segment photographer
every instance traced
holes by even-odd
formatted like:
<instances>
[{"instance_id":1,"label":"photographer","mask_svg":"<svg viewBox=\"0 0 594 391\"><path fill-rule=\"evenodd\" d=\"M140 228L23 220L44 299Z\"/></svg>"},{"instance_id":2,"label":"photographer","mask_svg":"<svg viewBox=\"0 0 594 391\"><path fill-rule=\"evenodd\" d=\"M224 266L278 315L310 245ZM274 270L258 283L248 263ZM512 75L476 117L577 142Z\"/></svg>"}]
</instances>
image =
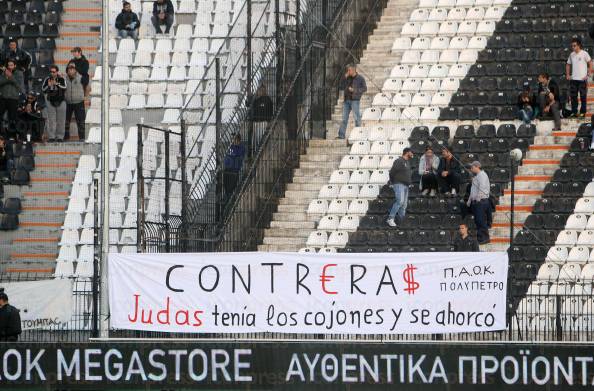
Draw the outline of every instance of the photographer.
<instances>
[{"instance_id":1,"label":"photographer","mask_svg":"<svg viewBox=\"0 0 594 391\"><path fill-rule=\"evenodd\" d=\"M130 3L124 0L122 12L116 17L115 27L117 28L120 38L125 38L129 37L135 40L138 39L138 33L140 25L139 19L136 13L132 12Z\"/></svg>"},{"instance_id":2,"label":"photographer","mask_svg":"<svg viewBox=\"0 0 594 391\"><path fill-rule=\"evenodd\" d=\"M18 115L17 130L19 134L28 140L39 141L41 140L42 130L42 108L38 101L36 92L30 91L27 95L26 99L22 102L18 110Z\"/></svg>"},{"instance_id":3,"label":"photographer","mask_svg":"<svg viewBox=\"0 0 594 391\"><path fill-rule=\"evenodd\" d=\"M8 303L8 297L3 288L0 288L0 342L17 342L20 334L22 333L21 326L20 311L16 308Z\"/></svg>"},{"instance_id":4,"label":"photographer","mask_svg":"<svg viewBox=\"0 0 594 391\"><path fill-rule=\"evenodd\" d=\"M20 98L20 94L24 92L23 76L21 71L17 69L15 60L11 59L7 61L6 67L0 77L0 120L3 118L5 113L8 113L9 125L8 130L10 134L14 133L16 125L18 104Z\"/></svg>"},{"instance_id":5,"label":"photographer","mask_svg":"<svg viewBox=\"0 0 594 391\"><path fill-rule=\"evenodd\" d=\"M174 8L171 0L156 0L153 5L153 16L151 17L151 21L154 27L157 34L162 34L161 25L165 25L165 34L169 34L171 27L173 23L174 15Z\"/></svg>"},{"instance_id":6,"label":"photographer","mask_svg":"<svg viewBox=\"0 0 594 391\"><path fill-rule=\"evenodd\" d=\"M1 64L4 65L10 60L14 60L15 63L18 70L22 72L23 76L23 83L28 87L29 80L31 77L31 69L32 58L30 54L22 49L18 48L18 44L16 39L11 39L8 44L8 48L3 52L0 61Z\"/></svg>"},{"instance_id":7,"label":"photographer","mask_svg":"<svg viewBox=\"0 0 594 391\"><path fill-rule=\"evenodd\" d=\"M46 95L47 107L46 106L47 120L47 128L49 142L56 141L60 142L64 140L65 128L66 104L65 100L66 82L59 72L59 68L55 65L50 66L50 75L43 81L42 90Z\"/></svg>"},{"instance_id":8,"label":"photographer","mask_svg":"<svg viewBox=\"0 0 594 391\"><path fill-rule=\"evenodd\" d=\"M534 117L534 105L532 93L531 89L529 85L525 85L523 90L518 97L518 107L519 119L523 121L527 125L531 124L531 122Z\"/></svg>"},{"instance_id":9,"label":"photographer","mask_svg":"<svg viewBox=\"0 0 594 391\"><path fill-rule=\"evenodd\" d=\"M561 131L561 117L560 110L561 106L560 101L560 91L557 82L550 77L548 73L542 73L538 75L539 88L538 86L537 102L539 110L539 114L541 118L549 116L552 116L554 121L554 127L553 131Z\"/></svg>"}]
</instances>

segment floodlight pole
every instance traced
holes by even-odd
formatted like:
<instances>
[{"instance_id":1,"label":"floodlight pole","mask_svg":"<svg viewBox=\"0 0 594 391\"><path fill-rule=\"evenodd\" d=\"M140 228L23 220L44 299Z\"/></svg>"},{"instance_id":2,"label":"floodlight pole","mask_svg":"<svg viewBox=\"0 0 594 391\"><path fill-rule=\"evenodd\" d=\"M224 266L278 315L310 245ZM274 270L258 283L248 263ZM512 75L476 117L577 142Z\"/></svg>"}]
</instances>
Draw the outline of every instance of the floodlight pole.
<instances>
[{"instance_id":1,"label":"floodlight pole","mask_svg":"<svg viewBox=\"0 0 594 391\"><path fill-rule=\"evenodd\" d=\"M102 22L101 35L102 47L101 58L102 64L101 87L101 127L102 131L101 144L101 218L102 222L101 241L100 286L101 303L100 310L101 308L100 336L103 338L109 338L109 318L108 297L107 264L109 249L109 189L110 185L109 180L109 163L110 159L109 140L109 80L110 76L109 67L109 18L110 14L109 9L109 0L102 0Z\"/></svg>"}]
</instances>

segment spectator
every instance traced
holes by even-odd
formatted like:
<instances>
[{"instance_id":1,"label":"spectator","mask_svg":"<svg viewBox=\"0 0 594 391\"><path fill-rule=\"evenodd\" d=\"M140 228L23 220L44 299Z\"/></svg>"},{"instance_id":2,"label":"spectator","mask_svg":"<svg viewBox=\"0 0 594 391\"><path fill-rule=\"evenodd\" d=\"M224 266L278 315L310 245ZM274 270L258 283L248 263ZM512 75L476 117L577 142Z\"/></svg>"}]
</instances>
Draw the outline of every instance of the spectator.
<instances>
[{"instance_id":1,"label":"spectator","mask_svg":"<svg viewBox=\"0 0 594 391\"><path fill-rule=\"evenodd\" d=\"M156 0L153 5L153 16L151 17L151 21L155 29L157 34L162 34L161 25L165 25L165 34L169 34L171 27L173 23L174 15L174 8L171 0Z\"/></svg>"},{"instance_id":2,"label":"spectator","mask_svg":"<svg viewBox=\"0 0 594 391\"><path fill-rule=\"evenodd\" d=\"M3 118L5 113L7 113L9 122L9 133L14 133L16 129L17 116L19 101L24 90L23 74L17 67L14 59L9 59L3 72L0 76L0 123Z\"/></svg>"},{"instance_id":3,"label":"spectator","mask_svg":"<svg viewBox=\"0 0 594 391\"><path fill-rule=\"evenodd\" d=\"M474 175L472 182L470 195L467 204L474 217L475 224L477 228L477 237L479 244L486 244L490 242L488 226L489 222L489 215L491 212L491 205L489 200L490 192L490 182L488 176L481 168L480 162L474 161L471 165L471 171Z\"/></svg>"},{"instance_id":4,"label":"spectator","mask_svg":"<svg viewBox=\"0 0 594 391\"><path fill-rule=\"evenodd\" d=\"M435 155L431 146L427 146L425 150L425 154L420 158L418 171L421 176L420 187L423 195L435 196L438 187L437 176L437 170L439 166L440 159Z\"/></svg>"},{"instance_id":5,"label":"spectator","mask_svg":"<svg viewBox=\"0 0 594 391\"><path fill-rule=\"evenodd\" d=\"M571 116L585 117L587 110L587 100L588 80L592 73L592 60L589 54L583 48L583 44L579 38L573 38L571 41L572 52L567 60L566 69L566 77L570 84L570 92L572 111ZM581 105L580 112L578 115L578 92L581 99Z\"/></svg>"},{"instance_id":6,"label":"spectator","mask_svg":"<svg viewBox=\"0 0 594 391\"><path fill-rule=\"evenodd\" d=\"M77 126L79 140L85 140L85 113L84 88L82 84L82 76L77 72L75 64L70 63L67 68L67 76L65 79L66 85L65 98L66 104L65 131L65 139L68 140L70 136L70 125L73 112L75 117Z\"/></svg>"},{"instance_id":7,"label":"spectator","mask_svg":"<svg viewBox=\"0 0 594 391\"><path fill-rule=\"evenodd\" d=\"M537 104L540 118L543 118L548 116L552 116L554 121L554 131L561 131L561 117L560 90L556 81L550 77L549 73L541 73L538 77L539 84L537 98Z\"/></svg>"},{"instance_id":8,"label":"spectator","mask_svg":"<svg viewBox=\"0 0 594 391\"><path fill-rule=\"evenodd\" d=\"M24 85L28 88L28 84L31 77L31 68L32 58L30 54L22 49L18 48L18 43L16 39L11 39L8 44L8 48L3 52L1 62L0 60L2 66L6 65L9 59L14 61L18 70L22 72L23 76L23 81Z\"/></svg>"},{"instance_id":9,"label":"spectator","mask_svg":"<svg viewBox=\"0 0 594 391\"><path fill-rule=\"evenodd\" d=\"M13 149L12 147L14 143L9 140L5 140L4 137L0 136L0 179L5 179L10 177L10 172L14 167L14 160Z\"/></svg>"},{"instance_id":10,"label":"spectator","mask_svg":"<svg viewBox=\"0 0 594 391\"><path fill-rule=\"evenodd\" d=\"M138 33L140 25L139 19L136 13L132 12L130 3L124 0L122 12L116 17L115 27L117 28L120 38L125 38L129 37L135 40L138 39Z\"/></svg>"},{"instance_id":11,"label":"spectator","mask_svg":"<svg viewBox=\"0 0 594 391\"><path fill-rule=\"evenodd\" d=\"M90 78L89 75L89 63L86 57L84 56L80 47L74 47L71 51L73 57L68 64L74 64L77 72L81 75L81 80L85 93L85 99L89 94L89 89L88 87Z\"/></svg>"},{"instance_id":12,"label":"spectator","mask_svg":"<svg viewBox=\"0 0 594 391\"><path fill-rule=\"evenodd\" d=\"M475 238L469 235L468 230L468 226L464 223L459 224L459 231L454 241L454 248L456 252L478 252L480 251L478 242Z\"/></svg>"},{"instance_id":13,"label":"spectator","mask_svg":"<svg viewBox=\"0 0 594 391\"><path fill-rule=\"evenodd\" d=\"M32 140L37 141L41 140L43 119L42 116L42 108L38 101L36 92L30 91L25 99L21 104L18 110L18 117L17 130L20 135L24 136L28 141Z\"/></svg>"},{"instance_id":14,"label":"spectator","mask_svg":"<svg viewBox=\"0 0 594 391\"><path fill-rule=\"evenodd\" d=\"M0 342L17 342L20 334L21 334L21 321L19 311L18 309L8 303L8 297L3 288L0 288Z\"/></svg>"},{"instance_id":15,"label":"spectator","mask_svg":"<svg viewBox=\"0 0 594 391\"><path fill-rule=\"evenodd\" d=\"M403 152L401 157L395 160L389 173L390 183L395 195L395 200L389 212L387 223L390 227L396 227L395 217L398 215L400 223L404 219L408 202L409 186L411 182L411 168L410 161L408 161L414 157L412 150L409 148L404 148Z\"/></svg>"},{"instance_id":16,"label":"spectator","mask_svg":"<svg viewBox=\"0 0 594 391\"><path fill-rule=\"evenodd\" d=\"M47 107L46 106L47 123L46 130L47 128L48 137L50 142L56 141L60 142L64 140L65 128L66 104L65 100L66 82L59 72L59 68L55 65L50 66L50 75L43 81L42 90L46 95Z\"/></svg>"},{"instance_id":17,"label":"spectator","mask_svg":"<svg viewBox=\"0 0 594 391\"><path fill-rule=\"evenodd\" d=\"M273 104L272 100L268 94L267 95L266 87L263 83L258 89L256 93L256 98L255 98L251 107L252 113L252 122L266 122L271 120L273 116Z\"/></svg>"},{"instance_id":18,"label":"spectator","mask_svg":"<svg viewBox=\"0 0 594 391\"><path fill-rule=\"evenodd\" d=\"M228 200L236 188L246 151L245 147L241 141L241 136L239 133L234 135L233 142L224 160L224 173L223 177L225 197Z\"/></svg>"},{"instance_id":19,"label":"spectator","mask_svg":"<svg viewBox=\"0 0 594 391\"><path fill-rule=\"evenodd\" d=\"M356 65L351 64L347 66L347 70L339 85L340 90L344 90L344 98L342 120L337 139L344 139L346 135L346 130L348 123L350 113L352 110L355 121L355 126L359 127L361 124L360 101L361 97L367 90L365 79L357 73Z\"/></svg>"},{"instance_id":20,"label":"spectator","mask_svg":"<svg viewBox=\"0 0 594 391\"><path fill-rule=\"evenodd\" d=\"M531 124L531 122L534 117L534 105L532 93L531 89L529 85L525 85L523 90L518 97L518 101L519 119L523 121L527 125Z\"/></svg>"},{"instance_id":21,"label":"spectator","mask_svg":"<svg viewBox=\"0 0 594 391\"><path fill-rule=\"evenodd\" d=\"M440 184L440 192L446 195L456 195L459 191L461 179L460 172L460 165L457 159L456 159L448 148L442 148L442 154L437 171L438 176L438 180Z\"/></svg>"}]
</instances>

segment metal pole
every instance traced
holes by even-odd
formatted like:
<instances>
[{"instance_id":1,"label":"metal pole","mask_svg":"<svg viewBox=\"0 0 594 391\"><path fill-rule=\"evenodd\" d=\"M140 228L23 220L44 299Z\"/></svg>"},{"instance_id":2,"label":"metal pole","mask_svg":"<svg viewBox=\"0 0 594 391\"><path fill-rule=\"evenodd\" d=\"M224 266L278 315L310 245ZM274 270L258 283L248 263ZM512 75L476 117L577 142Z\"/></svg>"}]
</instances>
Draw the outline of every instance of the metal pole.
<instances>
[{"instance_id":1,"label":"metal pole","mask_svg":"<svg viewBox=\"0 0 594 391\"><path fill-rule=\"evenodd\" d=\"M144 238L145 228L144 186L144 176L142 171L144 154L143 147L143 134L142 130L143 128L142 124L138 124L137 129L137 183L137 252L145 252L146 250Z\"/></svg>"},{"instance_id":2,"label":"metal pole","mask_svg":"<svg viewBox=\"0 0 594 391\"><path fill-rule=\"evenodd\" d=\"M216 214L215 218L218 224L222 218L223 187L223 170L221 166L221 153L220 149L221 143L221 125L222 121L221 108L221 96L220 73L220 60L217 56L215 59L215 116L216 120L215 133L215 153L216 169L215 169L217 181L216 192Z\"/></svg>"},{"instance_id":3,"label":"metal pole","mask_svg":"<svg viewBox=\"0 0 594 391\"><path fill-rule=\"evenodd\" d=\"M280 46L281 39L280 38L281 30L280 23L279 4L279 0L274 0L275 16L275 40L276 60L275 85L275 107L280 105L282 96L282 68L284 64Z\"/></svg>"},{"instance_id":4,"label":"metal pole","mask_svg":"<svg viewBox=\"0 0 594 391\"><path fill-rule=\"evenodd\" d=\"M99 181L96 177L93 181L94 216L94 231L93 242L94 248L93 267L92 290L92 334L93 338L99 337L99 267L100 253L98 245L100 243L99 236L99 218L98 214L99 210L98 200L99 192Z\"/></svg>"},{"instance_id":5,"label":"metal pole","mask_svg":"<svg viewBox=\"0 0 594 391\"><path fill-rule=\"evenodd\" d=\"M187 250L185 244L188 239L188 234L186 217L187 211L187 177L186 164L187 160L186 155L186 126L185 121L182 117L180 121L181 137L180 149L181 161L181 174L182 178L181 189L182 193L181 206L181 227L178 237L179 243L181 247L180 251L183 252Z\"/></svg>"},{"instance_id":6,"label":"metal pole","mask_svg":"<svg viewBox=\"0 0 594 391\"><path fill-rule=\"evenodd\" d=\"M249 110L248 114L249 118L247 125L248 125L248 157L251 158L253 154L254 145L254 125L251 117L253 110L253 102L252 83L253 85L252 64L252 0L247 0L247 29L246 34L247 68L246 83L248 110Z\"/></svg>"},{"instance_id":7,"label":"metal pole","mask_svg":"<svg viewBox=\"0 0 594 391\"><path fill-rule=\"evenodd\" d=\"M511 222L510 220L509 238L509 245L511 246L513 241L514 233L514 223L515 201L515 161L513 156L511 156L511 192L510 213Z\"/></svg>"},{"instance_id":8,"label":"metal pole","mask_svg":"<svg viewBox=\"0 0 594 391\"><path fill-rule=\"evenodd\" d=\"M164 193L165 201L165 242L166 253L170 253L170 241L171 237L170 232L170 204L169 200L170 190L170 165L169 161L170 157L170 135L168 129L165 133L165 195Z\"/></svg>"},{"instance_id":9,"label":"metal pole","mask_svg":"<svg viewBox=\"0 0 594 391\"><path fill-rule=\"evenodd\" d=\"M101 168L102 206L101 212L102 216L101 264L100 270L101 274L101 309L102 319L100 328L101 332L101 337L105 338L109 336L109 321L107 267L107 261L109 250L109 189L110 185L109 180L109 161L110 154L109 131L109 126L110 122L109 117L109 80L110 76L109 67L109 20L110 14L109 5L109 1L103 0L102 5L102 21L101 38L103 47L102 54L102 92L101 117L102 135Z\"/></svg>"}]
</instances>

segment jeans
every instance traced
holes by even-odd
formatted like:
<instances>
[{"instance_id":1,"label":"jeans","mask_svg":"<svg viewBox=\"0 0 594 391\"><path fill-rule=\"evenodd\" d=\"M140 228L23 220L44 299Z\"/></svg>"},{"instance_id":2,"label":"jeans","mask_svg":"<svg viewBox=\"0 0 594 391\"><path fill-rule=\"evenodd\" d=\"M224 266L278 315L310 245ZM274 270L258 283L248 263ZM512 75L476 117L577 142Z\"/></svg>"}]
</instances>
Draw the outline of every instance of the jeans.
<instances>
[{"instance_id":1,"label":"jeans","mask_svg":"<svg viewBox=\"0 0 594 391\"><path fill-rule=\"evenodd\" d=\"M63 140L65 132L66 103L67 102L62 101L59 106L55 107L52 103L48 102L46 107L47 119L46 130L47 128L48 139L55 140Z\"/></svg>"},{"instance_id":2,"label":"jeans","mask_svg":"<svg viewBox=\"0 0 594 391\"><path fill-rule=\"evenodd\" d=\"M118 34L120 38L125 38L129 37L135 40L138 39L138 29L133 29L135 30L120 30L119 29Z\"/></svg>"},{"instance_id":3,"label":"jeans","mask_svg":"<svg viewBox=\"0 0 594 391\"><path fill-rule=\"evenodd\" d=\"M159 17L153 15L151 18L151 21L155 29L156 33L160 34L162 33L161 26L163 23L166 27L165 33L168 34L170 31L171 27L173 23L173 15L166 14L164 19L162 20L158 18Z\"/></svg>"},{"instance_id":4,"label":"jeans","mask_svg":"<svg viewBox=\"0 0 594 391\"><path fill-rule=\"evenodd\" d=\"M74 114L76 122L78 132L78 136L80 141L85 141L85 119L86 115L84 102L74 104L67 104L65 125L66 133L70 137L70 125L73 113Z\"/></svg>"},{"instance_id":5,"label":"jeans","mask_svg":"<svg viewBox=\"0 0 594 391\"><path fill-rule=\"evenodd\" d=\"M587 111L587 101L588 81L570 80L570 92L572 111L573 115L578 113L578 92L581 99L580 113L585 114Z\"/></svg>"},{"instance_id":6,"label":"jeans","mask_svg":"<svg viewBox=\"0 0 594 391\"><path fill-rule=\"evenodd\" d=\"M533 114L534 114L532 107L528 107L523 109L519 110L519 119L523 121L526 124L530 124L533 118Z\"/></svg>"},{"instance_id":7,"label":"jeans","mask_svg":"<svg viewBox=\"0 0 594 391\"><path fill-rule=\"evenodd\" d=\"M355 126L359 127L361 125L360 100L347 100L343 102L343 107L342 122L339 131L338 136L341 138L345 138L346 133L346 129L348 125L349 116L352 109L355 122Z\"/></svg>"},{"instance_id":8,"label":"jeans","mask_svg":"<svg viewBox=\"0 0 594 391\"><path fill-rule=\"evenodd\" d=\"M391 185L395 195L395 201L390 210L389 214L389 218L394 219L397 214L401 222L404 219L408 202L408 196L409 190L408 185L398 183Z\"/></svg>"},{"instance_id":9,"label":"jeans","mask_svg":"<svg viewBox=\"0 0 594 391\"><path fill-rule=\"evenodd\" d=\"M472 202L471 207L471 211L474 217L474 221L477 229L477 239L480 243L485 241L489 239L489 232L488 225L489 215L491 212L491 208L490 203L488 199L484 199L478 202L476 201Z\"/></svg>"}]
</instances>

